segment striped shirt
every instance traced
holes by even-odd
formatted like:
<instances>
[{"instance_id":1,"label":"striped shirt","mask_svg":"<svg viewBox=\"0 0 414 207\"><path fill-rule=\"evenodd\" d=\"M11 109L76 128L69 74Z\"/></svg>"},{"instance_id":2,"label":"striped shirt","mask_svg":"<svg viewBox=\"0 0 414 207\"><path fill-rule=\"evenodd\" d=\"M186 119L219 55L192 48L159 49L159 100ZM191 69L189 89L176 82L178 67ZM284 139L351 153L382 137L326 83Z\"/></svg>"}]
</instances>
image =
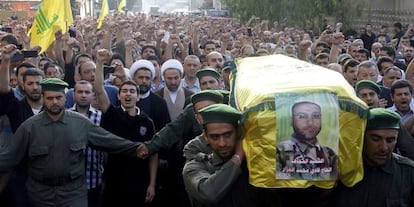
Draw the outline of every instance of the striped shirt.
<instances>
[{"instance_id":1,"label":"striped shirt","mask_svg":"<svg viewBox=\"0 0 414 207\"><path fill-rule=\"evenodd\" d=\"M87 188L92 189L97 187L101 185L103 180L104 166L105 161L107 156L106 152L99 151L94 149L88 146L85 151L86 155L86 160L85 164ZM96 125L100 126L102 116L102 112L90 106L87 114L84 114L90 121ZM69 110L77 111L76 104Z\"/></svg>"}]
</instances>

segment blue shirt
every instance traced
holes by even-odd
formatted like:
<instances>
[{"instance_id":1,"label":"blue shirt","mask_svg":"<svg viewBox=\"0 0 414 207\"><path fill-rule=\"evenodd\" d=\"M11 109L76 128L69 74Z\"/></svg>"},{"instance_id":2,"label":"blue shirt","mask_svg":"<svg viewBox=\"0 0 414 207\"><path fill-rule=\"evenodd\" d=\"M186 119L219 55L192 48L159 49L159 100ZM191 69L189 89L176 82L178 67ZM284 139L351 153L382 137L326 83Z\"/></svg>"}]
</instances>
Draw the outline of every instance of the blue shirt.
<instances>
[{"instance_id":1,"label":"blue shirt","mask_svg":"<svg viewBox=\"0 0 414 207\"><path fill-rule=\"evenodd\" d=\"M201 90L200 87L198 78L196 78L195 83L192 85L188 85L184 78L181 81L180 86L181 84L181 87L188 89L194 92L195 93L199 92Z\"/></svg>"},{"instance_id":2,"label":"blue shirt","mask_svg":"<svg viewBox=\"0 0 414 207\"><path fill-rule=\"evenodd\" d=\"M17 86L16 88L12 88L13 91L15 96L18 100L22 100L25 96L25 95Z\"/></svg>"},{"instance_id":3,"label":"blue shirt","mask_svg":"<svg viewBox=\"0 0 414 207\"><path fill-rule=\"evenodd\" d=\"M404 123L410 119L414 114L413 107L414 102L412 98L410 105L410 109L407 113L403 114L396 108L395 103L392 107L388 108L390 110L398 113L401 117L401 122Z\"/></svg>"},{"instance_id":4,"label":"blue shirt","mask_svg":"<svg viewBox=\"0 0 414 207\"><path fill-rule=\"evenodd\" d=\"M155 92L160 89L165 87L165 82L166 81L162 80L161 79L160 84L158 87L153 83L151 83L151 89L149 89L153 92Z\"/></svg>"}]
</instances>

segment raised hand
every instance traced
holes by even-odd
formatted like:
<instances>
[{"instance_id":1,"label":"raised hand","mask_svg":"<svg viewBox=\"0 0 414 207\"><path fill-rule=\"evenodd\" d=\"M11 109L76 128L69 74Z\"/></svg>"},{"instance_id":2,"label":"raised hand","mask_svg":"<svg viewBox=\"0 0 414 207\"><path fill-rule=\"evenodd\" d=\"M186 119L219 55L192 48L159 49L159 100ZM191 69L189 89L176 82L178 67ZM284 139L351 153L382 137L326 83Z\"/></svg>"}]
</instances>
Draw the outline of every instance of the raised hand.
<instances>
[{"instance_id":1,"label":"raised hand","mask_svg":"<svg viewBox=\"0 0 414 207\"><path fill-rule=\"evenodd\" d=\"M13 56L17 51L17 49L16 45L12 44L9 44L1 48L1 56L3 64L5 62L9 62Z\"/></svg>"}]
</instances>

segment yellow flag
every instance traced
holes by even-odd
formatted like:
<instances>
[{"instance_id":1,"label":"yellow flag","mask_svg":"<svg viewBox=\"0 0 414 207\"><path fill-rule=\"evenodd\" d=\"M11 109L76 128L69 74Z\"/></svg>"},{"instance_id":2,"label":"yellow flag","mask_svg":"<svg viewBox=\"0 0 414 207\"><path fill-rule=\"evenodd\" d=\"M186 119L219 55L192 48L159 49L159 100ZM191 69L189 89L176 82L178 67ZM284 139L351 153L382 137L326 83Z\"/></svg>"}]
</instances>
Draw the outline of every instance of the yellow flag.
<instances>
[{"instance_id":1,"label":"yellow flag","mask_svg":"<svg viewBox=\"0 0 414 207\"><path fill-rule=\"evenodd\" d=\"M121 0L121 1L118 6L118 11L122 11L122 8L125 7L126 7L126 0Z\"/></svg>"},{"instance_id":2,"label":"yellow flag","mask_svg":"<svg viewBox=\"0 0 414 207\"><path fill-rule=\"evenodd\" d=\"M97 28L99 29L102 25L103 21L105 17L109 12L109 9L107 0L103 0L100 14L98 21L98 25Z\"/></svg>"},{"instance_id":3,"label":"yellow flag","mask_svg":"<svg viewBox=\"0 0 414 207\"><path fill-rule=\"evenodd\" d=\"M70 5L69 0L58 0L60 1L52 0L43 0L37 12L32 26L28 33L31 38L30 46L41 46L41 53L48 49L55 39L55 32L60 29L62 30L62 33L66 33L68 29L68 26L72 25L73 21L72 17L72 13Z\"/></svg>"}]
</instances>

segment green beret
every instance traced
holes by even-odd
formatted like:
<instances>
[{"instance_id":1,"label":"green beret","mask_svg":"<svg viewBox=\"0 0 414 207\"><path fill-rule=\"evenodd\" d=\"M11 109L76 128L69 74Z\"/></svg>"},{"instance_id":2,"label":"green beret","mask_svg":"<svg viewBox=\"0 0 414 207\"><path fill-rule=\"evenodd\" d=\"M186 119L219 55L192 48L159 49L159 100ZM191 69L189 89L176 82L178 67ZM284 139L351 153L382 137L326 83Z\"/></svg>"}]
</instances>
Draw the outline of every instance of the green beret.
<instances>
[{"instance_id":1,"label":"green beret","mask_svg":"<svg viewBox=\"0 0 414 207\"><path fill-rule=\"evenodd\" d=\"M218 90L215 90L221 93L224 97L226 97L230 95L230 91L226 90L220 90L222 89Z\"/></svg>"},{"instance_id":2,"label":"green beret","mask_svg":"<svg viewBox=\"0 0 414 207\"><path fill-rule=\"evenodd\" d=\"M41 81L40 84L42 87L42 91L63 91L63 93L68 86L68 84L64 81L58 78L46 78Z\"/></svg>"},{"instance_id":3,"label":"green beret","mask_svg":"<svg viewBox=\"0 0 414 207\"><path fill-rule=\"evenodd\" d=\"M234 108L228 105L224 104L214 104L206 107L200 110L199 113L202 117L203 121L203 124L214 123L225 123L238 124L238 122L241 116L240 112Z\"/></svg>"},{"instance_id":4,"label":"green beret","mask_svg":"<svg viewBox=\"0 0 414 207\"><path fill-rule=\"evenodd\" d=\"M218 73L215 69L211 68L204 68L206 69L202 69L196 72L196 75L199 80L203 77L206 76L210 76L216 78L214 79L220 80L221 76L220 73Z\"/></svg>"},{"instance_id":5,"label":"green beret","mask_svg":"<svg viewBox=\"0 0 414 207\"><path fill-rule=\"evenodd\" d=\"M223 71L229 69L231 69L233 64L235 63L232 61L227 61L225 62L224 63L222 69Z\"/></svg>"},{"instance_id":6,"label":"green beret","mask_svg":"<svg viewBox=\"0 0 414 207\"><path fill-rule=\"evenodd\" d=\"M219 92L223 95L223 102L221 103L228 104L230 97L230 91L228 90L216 90Z\"/></svg>"},{"instance_id":7,"label":"green beret","mask_svg":"<svg viewBox=\"0 0 414 207\"><path fill-rule=\"evenodd\" d=\"M397 113L393 111L387 109L381 108L374 108L369 111L369 113L366 128L367 130L372 129L399 129L400 127L400 115Z\"/></svg>"},{"instance_id":8,"label":"green beret","mask_svg":"<svg viewBox=\"0 0 414 207\"><path fill-rule=\"evenodd\" d=\"M358 82L357 81L355 88L357 93L358 92L360 91L358 90L364 89L364 88L373 90L378 94L380 94L381 90L381 88L374 82L370 80L362 80Z\"/></svg>"},{"instance_id":9,"label":"green beret","mask_svg":"<svg viewBox=\"0 0 414 207\"><path fill-rule=\"evenodd\" d=\"M208 100L215 101L213 102L219 103L223 103L223 96L219 91L215 90L204 90L199 92L198 92L192 95L191 97L191 101L193 105L201 101Z\"/></svg>"}]
</instances>

